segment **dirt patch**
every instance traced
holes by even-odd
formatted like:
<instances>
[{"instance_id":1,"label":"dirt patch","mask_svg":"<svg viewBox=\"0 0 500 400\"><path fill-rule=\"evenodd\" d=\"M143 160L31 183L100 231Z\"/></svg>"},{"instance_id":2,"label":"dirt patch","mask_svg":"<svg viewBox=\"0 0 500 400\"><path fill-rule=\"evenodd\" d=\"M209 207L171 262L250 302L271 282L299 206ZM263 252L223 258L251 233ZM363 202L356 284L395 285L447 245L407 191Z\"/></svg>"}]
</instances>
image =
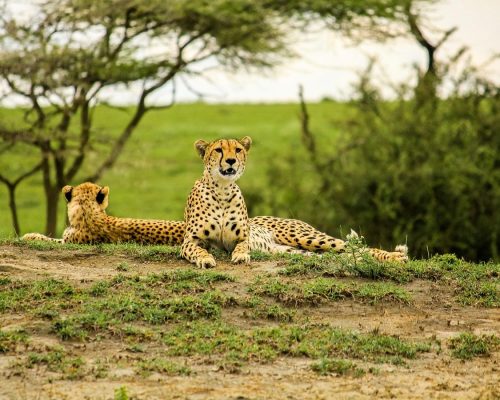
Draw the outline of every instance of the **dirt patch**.
<instances>
[{"instance_id":1,"label":"dirt patch","mask_svg":"<svg viewBox=\"0 0 500 400\"><path fill-rule=\"evenodd\" d=\"M450 288L440 282L417 280L401 286L411 294L412 303L382 302L370 303L350 299L301 307L290 307L298 324L323 324L364 333L379 332L412 341L432 343L432 350L399 365L357 359L355 363L369 373L359 376L337 374L319 375L311 369L311 359L299 357L280 357L265 363L249 362L235 368L211 362L211 356L169 356L176 365L189 367L189 374L173 373L163 370L140 374L138 365L146 359L165 357L165 349L161 342L151 341L139 345L118 334L93 337L84 341L75 340L63 341L54 335L47 320L29 312L0 312L0 325L3 331L23 328L30 337L28 343L20 342L4 353L0 352L0 399L113 399L121 386L133 399L351 399L395 398L420 399L499 399L500 358L498 352L464 361L451 356L446 341L462 332L481 334L498 334L500 330L500 311L495 308L477 308L458 305ZM142 276L189 268L188 263L174 258L163 262L139 260L126 254L104 254L92 251L76 251L34 250L22 247L0 246L0 277L27 282L47 278L64 279L76 286L88 287L91 283L119 276ZM250 297L247 289L258 275L277 273L279 268L275 261L254 262L249 266L236 266L220 261L215 270L233 277L235 281L221 284L221 288L235 296ZM262 326L280 326L280 322L256 318L245 318L245 311L237 307L222 311L221 320L248 329ZM49 368L47 363L39 363L27 368L26 363L31 354L41 354L58 346L64 347L64 358L69 360L63 372ZM79 359L85 362L86 372L79 376L71 363ZM100 365L105 365L106 372L101 374Z\"/></svg>"}]
</instances>

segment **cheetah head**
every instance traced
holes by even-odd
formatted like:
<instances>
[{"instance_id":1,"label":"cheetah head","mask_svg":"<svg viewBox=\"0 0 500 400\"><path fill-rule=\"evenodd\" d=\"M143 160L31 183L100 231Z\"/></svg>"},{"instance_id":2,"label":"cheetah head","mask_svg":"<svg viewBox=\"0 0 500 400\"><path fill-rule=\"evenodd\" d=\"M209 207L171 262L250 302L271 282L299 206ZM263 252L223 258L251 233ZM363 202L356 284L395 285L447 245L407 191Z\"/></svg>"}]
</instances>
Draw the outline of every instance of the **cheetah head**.
<instances>
[{"instance_id":1,"label":"cheetah head","mask_svg":"<svg viewBox=\"0 0 500 400\"><path fill-rule=\"evenodd\" d=\"M73 225L79 222L87 216L102 213L104 213L108 205L109 193L109 187L102 187L90 182L87 182L74 187L70 186L64 186L62 191L67 201L69 223Z\"/></svg>"},{"instance_id":2,"label":"cheetah head","mask_svg":"<svg viewBox=\"0 0 500 400\"><path fill-rule=\"evenodd\" d=\"M244 171L246 163L247 155L252 143L251 138L247 136L239 140L233 139L223 139L214 141L210 143L203 140L199 140L195 142L195 147L204 162L206 172L211 176L214 181L218 182L229 183L235 181L240 178Z\"/></svg>"}]
</instances>

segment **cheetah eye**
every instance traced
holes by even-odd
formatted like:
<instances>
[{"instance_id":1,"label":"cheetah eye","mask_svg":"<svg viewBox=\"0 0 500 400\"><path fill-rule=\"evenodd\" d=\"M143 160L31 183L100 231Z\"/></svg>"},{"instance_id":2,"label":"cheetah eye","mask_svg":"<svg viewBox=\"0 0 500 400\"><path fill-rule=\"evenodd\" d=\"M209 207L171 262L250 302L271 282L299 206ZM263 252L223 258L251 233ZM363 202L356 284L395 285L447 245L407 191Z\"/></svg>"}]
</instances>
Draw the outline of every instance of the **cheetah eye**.
<instances>
[{"instance_id":1,"label":"cheetah eye","mask_svg":"<svg viewBox=\"0 0 500 400\"><path fill-rule=\"evenodd\" d=\"M236 148L235 152L236 150L236 153L240 153L242 149L240 148Z\"/></svg>"},{"instance_id":2,"label":"cheetah eye","mask_svg":"<svg viewBox=\"0 0 500 400\"><path fill-rule=\"evenodd\" d=\"M219 153L222 153L222 149L220 148L216 148L215 151Z\"/></svg>"}]
</instances>

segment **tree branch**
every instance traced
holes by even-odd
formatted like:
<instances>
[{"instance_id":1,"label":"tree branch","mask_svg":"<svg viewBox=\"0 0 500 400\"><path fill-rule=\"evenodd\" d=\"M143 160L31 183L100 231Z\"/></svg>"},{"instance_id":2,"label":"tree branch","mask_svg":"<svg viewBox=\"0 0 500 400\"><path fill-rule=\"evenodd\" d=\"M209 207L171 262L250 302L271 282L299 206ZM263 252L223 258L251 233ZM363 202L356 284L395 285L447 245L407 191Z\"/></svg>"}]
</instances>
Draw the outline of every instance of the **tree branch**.
<instances>
[{"instance_id":1,"label":"tree branch","mask_svg":"<svg viewBox=\"0 0 500 400\"><path fill-rule=\"evenodd\" d=\"M301 132L302 141L307 150L308 151L313 162L317 159L316 143L313 135L310 130L309 125L309 116L303 94L303 86L299 84L299 92L300 110Z\"/></svg>"},{"instance_id":2,"label":"tree branch","mask_svg":"<svg viewBox=\"0 0 500 400\"><path fill-rule=\"evenodd\" d=\"M426 50L428 55L428 59L427 74L435 74L436 71L435 66L435 61L434 57L435 53L448 39L452 34L456 32L458 28L454 27L445 31L441 39L434 45L426 38L421 29L419 25L418 15L413 13L411 9L411 2L405 8L408 23L411 33L420 45Z\"/></svg>"},{"instance_id":3,"label":"tree branch","mask_svg":"<svg viewBox=\"0 0 500 400\"><path fill-rule=\"evenodd\" d=\"M132 133L148 109L145 103L147 98L150 94L164 85L174 77L184 66L184 62L182 58L182 50L189 44L187 43L182 47L180 48L178 53L177 62L163 78L159 79L156 83L149 87L143 89L136 107L136 111L118 139L115 143L109 155L101 165L96 169L95 173L88 177L86 180L93 182L99 179L105 171L113 166Z\"/></svg>"},{"instance_id":4,"label":"tree branch","mask_svg":"<svg viewBox=\"0 0 500 400\"><path fill-rule=\"evenodd\" d=\"M41 170L42 164L41 162L34 167L30 170L26 172L13 181L13 185L16 186L23 180L29 177L34 174L40 170Z\"/></svg>"},{"instance_id":5,"label":"tree branch","mask_svg":"<svg viewBox=\"0 0 500 400\"><path fill-rule=\"evenodd\" d=\"M20 142L33 145L34 146L39 147L40 143L40 140L34 137L33 133L25 130L7 130L0 127L0 138L6 141L11 143Z\"/></svg>"},{"instance_id":6,"label":"tree branch","mask_svg":"<svg viewBox=\"0 0 500 400\"><path fill-rule=\"evenodd\" d=\"M80 168L85 158L86 148L90 138L91 124L91 120L89 111L89 105L90 99L84 99L81 106L80 125L80 141L79 145L78 154L73 161L72 165L66 173L64 178L67 183L72 180Z\"/></svg>"}]
</instances>

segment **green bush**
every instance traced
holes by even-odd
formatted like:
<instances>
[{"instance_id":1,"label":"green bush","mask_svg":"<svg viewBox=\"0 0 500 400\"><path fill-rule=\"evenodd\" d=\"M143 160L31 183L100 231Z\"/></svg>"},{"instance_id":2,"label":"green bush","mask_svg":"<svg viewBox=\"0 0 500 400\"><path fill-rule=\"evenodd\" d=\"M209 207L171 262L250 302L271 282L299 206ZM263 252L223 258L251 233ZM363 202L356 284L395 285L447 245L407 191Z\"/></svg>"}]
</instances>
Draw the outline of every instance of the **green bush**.
<instances>
[{"instance_id":1,"label":"green bush","mask_svg":"<svg viewBox=\"0 0 500 400\"><path fill-rule=\"evenodd\" d=\"M500 107L500 87L478 78L475 70L467 67L454 81L443 67L442 74L435 77L436 85L425 85L423 78L413 87L399 87L395 101L382 101L378 90L371 85L369 76L364 76L357 88L357 98L351 102L354 111L334 123L343 130L337 133L303 136L306 151L295 151L287 164L271 164L268 176L281 193L259 200L268 203L276 215L291 215L303 219L333 234L337 233L339 226L345 226L344 234L352 227L364 235L370 245L381 245L387 248L406 241L413 256L425 256L436 253L453 253L470 260L498 260L500 237ZM435 94L446 84L452 90L445 99ZM316 141L315 146L311 147L311 140Z\"/></svg>"}]
</instances>

